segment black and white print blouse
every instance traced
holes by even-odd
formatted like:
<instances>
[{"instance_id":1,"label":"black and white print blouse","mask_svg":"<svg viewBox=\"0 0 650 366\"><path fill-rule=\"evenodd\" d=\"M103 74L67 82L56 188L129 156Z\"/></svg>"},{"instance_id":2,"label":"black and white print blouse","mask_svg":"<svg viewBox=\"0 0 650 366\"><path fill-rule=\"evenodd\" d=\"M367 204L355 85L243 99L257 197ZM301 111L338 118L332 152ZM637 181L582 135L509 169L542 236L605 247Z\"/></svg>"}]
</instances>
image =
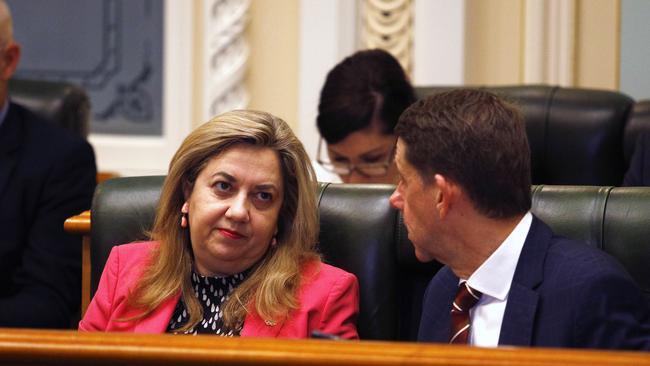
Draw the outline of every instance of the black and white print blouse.
<instances>
[{"instance_id":1,"label":"black and white print blouse","mask_svg":"<svg viewBox=\"0 0 650 366\"><path fill-rule=\"evenodd\" d=\"M230 337L240 335L241 327L234 329L226 328L223 323L223 314L222 307L228 298L230 294L246 277L246 273L240 273L225 277L212 277L200 275L193 271L191 278L192 286L197 297L203 308L203 319L190 330L180 332L176 331L188 322L189 317L182 296L175 309L167 329L167 333L186 334L213 334Z\"/></svg>"}]
</instances>

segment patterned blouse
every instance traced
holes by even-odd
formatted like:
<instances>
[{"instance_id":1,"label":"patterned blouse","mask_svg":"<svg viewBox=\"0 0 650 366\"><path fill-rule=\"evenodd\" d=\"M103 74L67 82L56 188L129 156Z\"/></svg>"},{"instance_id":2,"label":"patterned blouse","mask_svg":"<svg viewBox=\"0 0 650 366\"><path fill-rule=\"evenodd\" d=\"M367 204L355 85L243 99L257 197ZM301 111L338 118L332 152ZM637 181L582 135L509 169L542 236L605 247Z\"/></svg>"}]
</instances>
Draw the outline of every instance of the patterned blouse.
<instances>
[{"instance_id":1,"label":"patterned blouse","mask_svg":"<svg viewBox=\"0 0 650 366\"><path fill-rule=\"evenodd\" d=\"M239 336L241 330L241 326L236 329L226 328L223 322L223 314L222 307L231 293L246 277L246 272L240 273L225 277L210 277L200 275L192 271L191 281L196 295L203 308L203 319L191 329L183 332L178 332L177 329L181 328L189 319L185 304L182 298L178 302L167 329L167 333L184 334L213 334L230 337L235 336Z\"/></svg>"}]
</instances>

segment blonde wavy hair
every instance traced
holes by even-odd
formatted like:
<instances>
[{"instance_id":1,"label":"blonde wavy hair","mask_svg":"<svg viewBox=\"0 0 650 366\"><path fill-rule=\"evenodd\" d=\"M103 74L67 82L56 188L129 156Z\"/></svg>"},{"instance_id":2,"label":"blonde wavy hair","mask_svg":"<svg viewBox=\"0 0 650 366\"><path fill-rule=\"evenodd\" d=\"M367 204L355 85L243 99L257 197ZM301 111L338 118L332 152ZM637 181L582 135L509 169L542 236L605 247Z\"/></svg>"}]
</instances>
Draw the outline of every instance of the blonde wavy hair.
<instances>
[{"instance_id":1,"label":"blonde wavy hair","mask_svg":"<svg viewBox=\"0 0 650 366\"><path fill-rule=\"evenodd\" d=\"M258 263L254 265L247 279L235 289L223 307L224 324L231 329L242 326L247 313L254 310L262 319L282 322L290 311L300 306L297 295L301 277L301 267L308 261L321 260L314 249L319 229L316 195L317 184L315 174L302 144L283 120L265 112L245 110L237 110L217 116L196 129L185 139L171 161L168 174L163 185L151 237L161 244L152 253L151 262L129 299L132 305L145 310L135 318L145 317L167 299L180 291L189 314L189 320L180 331L191 329L203 319L203 311L191 285L193 254L188 230L180 227L181 207L184 202L183 187L185 183L192 187L197 177L210 159L238 143L270 148L278 153L281 163L284 191L284 197L278 218L277 245L271 247Z\"/></svg>"}]
</instances>

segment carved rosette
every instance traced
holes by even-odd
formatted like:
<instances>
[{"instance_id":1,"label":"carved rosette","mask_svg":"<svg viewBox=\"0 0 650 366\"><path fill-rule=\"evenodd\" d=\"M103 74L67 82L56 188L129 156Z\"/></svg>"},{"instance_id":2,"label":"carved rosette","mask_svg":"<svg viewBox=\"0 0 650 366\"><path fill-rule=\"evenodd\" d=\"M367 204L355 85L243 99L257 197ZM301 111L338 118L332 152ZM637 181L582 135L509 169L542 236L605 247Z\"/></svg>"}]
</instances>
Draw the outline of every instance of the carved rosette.
<instances>
[{"instance_id":1,"label":"carved rosette","mask_svg":"<svg viewBox=\"0 0 650 366\"><path fill-rule=\"evenodd\" d=\"M204 94L207 117L211 117L230 110L246 108L249 101L249 96L244 83L244 77L250 51L244 36L244 32L248 21L248 10L250 6L250 0L210 0L204 2L205 25L205 73Z\"/></svg>"},{"instance_id":2,"label":"carved rosette","mask_svg":"<svg viewBox=\"0 0 650 366\"><path fill-rule=\"evenodd\" d=\"M412 26L413 22L412 7L413 0L363 0L362 5L362 42L363 48L380 48L386 50L395 56L400 62L405 71L409 74L412 68L412 43L413 35Z\"/></svg>"}]
</instances>

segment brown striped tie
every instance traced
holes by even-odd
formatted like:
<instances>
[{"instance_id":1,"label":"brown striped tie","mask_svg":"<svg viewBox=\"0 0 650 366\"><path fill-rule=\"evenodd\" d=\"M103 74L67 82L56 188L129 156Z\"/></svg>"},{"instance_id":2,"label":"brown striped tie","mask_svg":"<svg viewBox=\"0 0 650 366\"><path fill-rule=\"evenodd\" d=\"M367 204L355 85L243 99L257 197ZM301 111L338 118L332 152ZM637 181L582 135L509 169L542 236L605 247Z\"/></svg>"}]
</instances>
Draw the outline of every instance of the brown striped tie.
<instances>
[{"instance_id":1,"label":"brown striped tie","mask_svg":"<svg viewBox=\"0 0 650 366\"><path fill-rule=\"evenodd\" d=\"M472 307L476 305L482 294L482 293L469 287L466 282L462 282L459 286L457 293L452 306L451 315L451 321L452 325L450 339L449 343L454 344L467 344L470 327L470 321L469 312Z\"/></svg>"}]
</instances>

